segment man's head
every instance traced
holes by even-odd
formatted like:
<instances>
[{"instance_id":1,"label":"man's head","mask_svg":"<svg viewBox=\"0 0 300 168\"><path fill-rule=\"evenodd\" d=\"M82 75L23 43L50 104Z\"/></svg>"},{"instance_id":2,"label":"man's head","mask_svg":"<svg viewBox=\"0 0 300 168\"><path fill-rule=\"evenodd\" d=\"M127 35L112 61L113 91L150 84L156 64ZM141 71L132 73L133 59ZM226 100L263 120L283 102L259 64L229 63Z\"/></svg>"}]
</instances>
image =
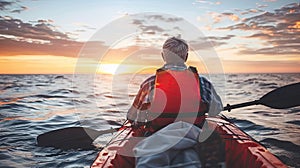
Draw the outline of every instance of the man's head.
<instances>
[{"instance_id":1,"label":"man's head","mask_svg":"<svg viewBox=\"0 0 300 168\"><path fill-rule=\"evenodd\" d=\"M166 63L183 63L187 60L188 56L188 46L186 42L182 39L174 37L167 39L163 45L162 57Z\"/></svg>"}]
</instances>

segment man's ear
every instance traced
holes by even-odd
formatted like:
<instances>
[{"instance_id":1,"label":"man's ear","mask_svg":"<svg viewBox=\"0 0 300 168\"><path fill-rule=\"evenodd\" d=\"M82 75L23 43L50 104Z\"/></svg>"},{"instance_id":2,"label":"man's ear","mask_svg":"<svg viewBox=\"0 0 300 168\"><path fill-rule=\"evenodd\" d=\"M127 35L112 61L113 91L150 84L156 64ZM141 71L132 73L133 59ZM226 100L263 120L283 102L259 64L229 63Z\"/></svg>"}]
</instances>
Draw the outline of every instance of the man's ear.
<instances>
[{"instance_id":1,"label":"man's ear","mask_svg":"<svg viewBox=\"0 0 300 168\"><path fill-rule=\"evenodd\" d=\"M166 62L163 52L161 52L161 55L164 61L165 62Z\"/></svg>"}]
</instances>

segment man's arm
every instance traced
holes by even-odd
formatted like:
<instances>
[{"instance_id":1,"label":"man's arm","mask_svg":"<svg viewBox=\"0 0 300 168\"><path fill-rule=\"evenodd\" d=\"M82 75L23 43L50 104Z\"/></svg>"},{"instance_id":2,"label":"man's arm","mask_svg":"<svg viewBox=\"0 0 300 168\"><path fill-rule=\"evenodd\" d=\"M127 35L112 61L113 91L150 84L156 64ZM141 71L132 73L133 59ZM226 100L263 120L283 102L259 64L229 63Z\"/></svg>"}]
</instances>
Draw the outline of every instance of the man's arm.
<instances>
[{"instance_id":1,"label":"man's arm","mask_svg":"<svg viewBox=\"0 0 300 168\"><path fill-rule=\"evenodd\" d=\"M145 110L147 110L149 108L151 99L152 97L152 90L154 86L155 80L155 76L151 76L142 83L140 89L137 94L132 105L128 111L127 116L127 118L128 120L133 122L134 121L143 122L140 120L144 120L146 116L145 115Z\"/></svg>"},{"instance_id":2,"label":"man's arm","mask_svg":"<svg viewBox=\"0 0 300 168\"><path fill-rule=\"evenodd\" d=\"M223 109L223 105L220 97L216 92L212 84L212 92L211 96L212 96L209 109L208 115L211 116L215 116L219 114Z\"/></svg>"},{"instance_id":3,"label":"man's arm","mask_svg":"<svg viewBox=\"0 0 300 168\"><path fill-rule=\"evenodd\" d=\"M136 120L137 118L137 112L139 108L142 101L139 99L143 99L142 94L143 96L143 90L141 87L139 91L138 92L138 93L135 98L133 103L129 109L127 115L127 119L132 122Z\"/></svg>"},{"instance_id":4,"label":"man's arm","mask_svg":"<svg viewBox=\"0 0 300 168\"><path fill-rule=\"evenodd\" d=\"M214 87L211 82L204 77L200 76L200 80L201 94L202 101L203 101L208 104L208 115L211 116L215 116L219 114L223 109L223 105L220 97L215 90Z\"/></svg>"}]
</instances>

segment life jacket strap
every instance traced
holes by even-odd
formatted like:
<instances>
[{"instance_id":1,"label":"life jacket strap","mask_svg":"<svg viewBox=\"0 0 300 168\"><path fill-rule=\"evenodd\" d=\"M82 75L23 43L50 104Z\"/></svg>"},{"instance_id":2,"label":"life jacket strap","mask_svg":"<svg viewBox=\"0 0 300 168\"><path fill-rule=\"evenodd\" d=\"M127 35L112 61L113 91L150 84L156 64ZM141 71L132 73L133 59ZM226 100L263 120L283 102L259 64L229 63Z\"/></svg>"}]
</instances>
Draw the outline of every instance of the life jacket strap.
<instances>
[{"instance_id":1,"label":"life jacket strap","mask_svg":"<svg viewBox=\"0 0 300 168\"><path fill-rule=\"evenodd\" d=\"M184 118L197 117L202 116L205 114L198 112L184 112L180 113L162 113L159 115L158 116L160 118ZM151 113L148 115L151 117L157 117L155 114Z\"/></svg>"}]
</instances>

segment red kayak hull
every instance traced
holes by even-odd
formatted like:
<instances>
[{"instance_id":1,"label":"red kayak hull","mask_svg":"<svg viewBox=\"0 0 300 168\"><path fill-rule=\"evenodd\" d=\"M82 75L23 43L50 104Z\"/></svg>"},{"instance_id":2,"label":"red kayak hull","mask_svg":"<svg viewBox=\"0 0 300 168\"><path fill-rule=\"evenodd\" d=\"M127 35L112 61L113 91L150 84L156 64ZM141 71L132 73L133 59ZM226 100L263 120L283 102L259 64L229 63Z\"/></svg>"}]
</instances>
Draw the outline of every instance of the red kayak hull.
<instances>
[{"instance_id":1,"label":"red kayak hull","mask_svg":"<svg viewBox=\"0 0 300 168\"><path fill-rule=\"evenodd\" d=\"M216 132L220 135L222 143L224 145L225 159L223 163L226 167L235 168L245 167L254 168L283 168L288 167L284 164L264 147L263 146L237 127L237 126L230 122L224 117L207 117L206 120L209 128L215 128ZM138 139L133 137L139 137L145 134L145 130L140 128L139 129L130 127L129 125L125 125L118 131L117 135L98 155L91 166L92 167L124 167L128 168L131 167L135 167L135 158L130 156L133 156L133 152L132 150L137 143L138 143ZM122 155L126 153L127 156Z\"/></svg>"}]
</instances>

